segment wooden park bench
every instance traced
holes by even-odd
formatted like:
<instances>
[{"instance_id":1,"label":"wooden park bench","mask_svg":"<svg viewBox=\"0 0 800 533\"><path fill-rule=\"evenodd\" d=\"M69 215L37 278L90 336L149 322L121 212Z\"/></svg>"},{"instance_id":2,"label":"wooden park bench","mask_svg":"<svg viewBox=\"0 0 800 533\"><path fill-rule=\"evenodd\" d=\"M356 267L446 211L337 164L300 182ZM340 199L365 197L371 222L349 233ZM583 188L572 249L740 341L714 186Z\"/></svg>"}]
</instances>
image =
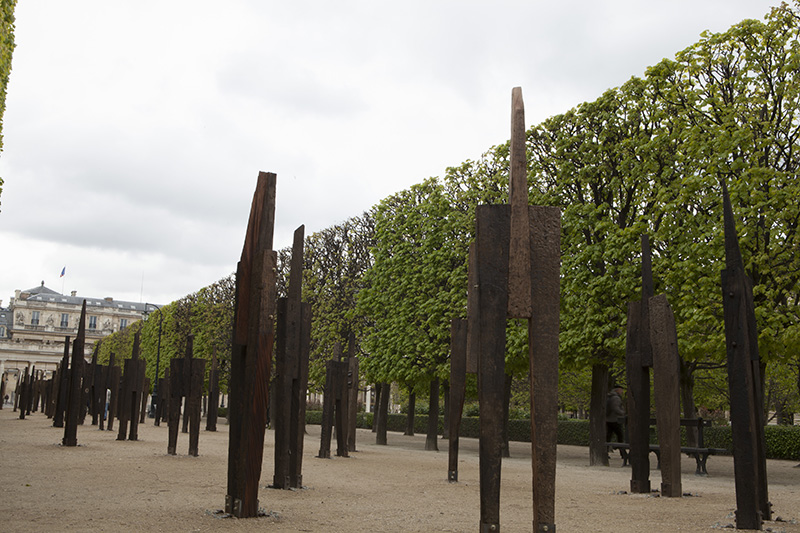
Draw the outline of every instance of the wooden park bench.
<instances>
[{"instance_id":1,"label":"wooden park bench","mask_svg":"<svg viewBox=\"0 0 800 533\"><path fill-rule=\"evenodd\" d=\"M681 452L694 458L696 462L696 470L695 475L700 476L708 476L706 464L709 456L714 455L724 455L730 453L725 449L705 447L704 442L703 428L712 426L712 421L700 417L695 419L689 419L681 418L680 425L686 427L696 427L698 431L697 447L681 446ZM630 444L626 442L606 442L605 444L613 450L630 450ZM660 449L659 445L649 444L649 451L655 454L659 462L660 468ZM626 453L623 457L623 466L628 466L628 456ZM655 425L655 419L650 419L651 426Z\"/></svg>"}]
</instances>

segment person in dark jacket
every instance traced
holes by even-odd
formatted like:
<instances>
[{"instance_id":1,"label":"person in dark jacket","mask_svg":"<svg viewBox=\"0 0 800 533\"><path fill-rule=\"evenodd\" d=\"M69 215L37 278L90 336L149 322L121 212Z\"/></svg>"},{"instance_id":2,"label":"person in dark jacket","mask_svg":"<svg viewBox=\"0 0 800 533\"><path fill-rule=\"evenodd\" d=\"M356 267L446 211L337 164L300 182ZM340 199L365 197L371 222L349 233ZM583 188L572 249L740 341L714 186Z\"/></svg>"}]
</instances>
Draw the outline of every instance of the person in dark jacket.
<instances>
[{"instance_id":1,"label":"person in dark jacket","mask_svg":"<svg viewBox=\"0 0 800 533\"><path fill-rule=\"evenodd\" d=\"M624 435L620 418L625 417L625 411L623 405L622 395L624 391L620 385L615 384L611 391L607 394L606 413L606 442L611 442L611 437L615 435L617 442L624 442ZM620 448L620 454L624 461L626 457L626 451Z\"/></svg>"}]
</instances>

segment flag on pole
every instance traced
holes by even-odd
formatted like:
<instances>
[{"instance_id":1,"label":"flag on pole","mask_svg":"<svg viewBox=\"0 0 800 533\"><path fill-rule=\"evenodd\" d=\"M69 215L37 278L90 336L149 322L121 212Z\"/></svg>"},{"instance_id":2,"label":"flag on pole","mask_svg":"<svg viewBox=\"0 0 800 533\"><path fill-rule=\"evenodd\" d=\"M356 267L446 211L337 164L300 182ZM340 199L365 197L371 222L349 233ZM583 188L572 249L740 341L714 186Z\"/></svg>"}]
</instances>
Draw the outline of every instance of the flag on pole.
<instances>
[{"instance_id":1,"label":"flag on pole","mask_svg":"<svg viewBox=\"0 0 800 533\"><path fill-rule=\"evenodd\" d=\"M64 277L65 275L65 271L66 267L64 266L62 269L60 276L60 277Z\"/></svg>"}]
</instances>

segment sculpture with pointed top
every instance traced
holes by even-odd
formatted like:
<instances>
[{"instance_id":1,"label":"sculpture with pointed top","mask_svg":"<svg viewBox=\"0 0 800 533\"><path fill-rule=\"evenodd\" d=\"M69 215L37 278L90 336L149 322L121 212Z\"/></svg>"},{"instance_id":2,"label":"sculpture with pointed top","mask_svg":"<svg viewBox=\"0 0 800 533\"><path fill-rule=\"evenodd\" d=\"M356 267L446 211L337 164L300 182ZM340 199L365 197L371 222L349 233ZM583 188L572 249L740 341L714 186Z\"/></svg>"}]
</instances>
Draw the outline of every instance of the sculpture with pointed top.
<instances>
[{"instance_id":1,"label":"sculpture with pointed top","mask_svg":"<svg viewBox=\"0 0 800 533\"><path fill-rule=\"evenodd\" d=\"M500 482L504 413L506 318L527 318L530 362L533 522L534 531L554 531L554 508L557 408L560 243L560 210L554 207L529 206L525 148L524 108L520 87L512 89L511 145L509 185L509 205L479 205L476 210L476 232L474 253L470 260L468 296L467 355L467 372L476 353L479 378L480 423L480 528L482 532L499 532Z\"/></svg>"},{"instance_id":2,"label":"sculpture with pointed top","mask_svg":"<svg viewBox=\"0 0 800 533\"><path fill-rule=\"evenodd\" d=\"M723 199L726 268L721 272L726 343L728 379L731 404L731 422L737 507L736 512L736 528L761 530L763 520L771 519L771 510L768 498L766 463L764 438L763 397L761 387L761 372L751 279L745 274L743 261L737 237L733 212L726 184L723 179L721 183Z\"/></svg>"}]
</instances>

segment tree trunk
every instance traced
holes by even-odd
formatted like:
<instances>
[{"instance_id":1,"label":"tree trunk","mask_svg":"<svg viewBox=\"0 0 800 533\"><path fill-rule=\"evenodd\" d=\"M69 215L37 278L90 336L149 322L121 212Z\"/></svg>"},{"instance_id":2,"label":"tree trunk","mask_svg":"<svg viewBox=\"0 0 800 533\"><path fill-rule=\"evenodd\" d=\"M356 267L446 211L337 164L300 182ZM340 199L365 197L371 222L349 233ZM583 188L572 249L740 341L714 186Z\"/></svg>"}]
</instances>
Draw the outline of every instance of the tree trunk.
<instances>
[{"instance_id":1,"label":"tree trunk","mask_svg":"<svg viewBox=\"0 0 800 533\"><path fill-rule=\"evenodd\" d=\"M506 373L505 377L503 407L503 419L502 442L502 458L510 458L509 441L509 433L508 429L509 425L509 412L511 392L512 376Z\"/></svg>"},{"instance_id":2,"label":"tree trunk","mask_svg":"<svg viewBox=\"0 0 800 533\"><path fill-rule=\"evenodd\" d=\"M683 409L683 414L684 418L692 419L697 418L697 410L695 405L693 392L694 388L694 371L696 368L696 364L692 362L687 362L680 358L680 386L681 402ZM698 430L696 426L686 426L687 445L690 447L698 447Z\"/></svg>"},{"instance_id":3,"label":"tree trunk","mask_svg":"<svg viewBox=\"0 0 800 533\"><path fill-rule=\"evenodd\" d=\"M388 411L390 392L390 383L382 383L381 385L380 402L377 417L376 444L381 445L387 445L387 433Z\"/></svg>"},{"instance_id":4,"label":"tree trunk","mask_svg":"<svg viewBox=\"0 0 800 533\"><path fill-rule=\"evenodd\" d=\"M427 434L426 439L425 450L434 451L438 451L438 432L439 410L439 379L436 378L431 381L430 387L429 408Z\"/></svg>"},{"instance_id":5,"label":"tree trunk","mask_svg":"<svg viewBox=\"0 0 800 533\"><path fill-rule=\"evenodd\" d=\"M406 428L404 435L412 436L415 434L414 427L415 415L416 393L412 391L409 393L409 397Z\"/></svg>"},{"instance_id":6,"label":"tree trunk","mask_svg":"<svg viewBox=\"0 0 800 533\"><path fill-rule=\"evenodd\" d=\"M606 401L608 382L608 366L604 364L595 364L592 368L592 384L590 406L590 466L608 466L609 462L608 455L605 443L606 439L606 426L605 422L606 410Z\"/></svg>"},{"instance_id":7,"label":"tree trunk","mask_svg":"<svg viewBox=\"0 0 800 533\"><path fill-rule=\"evenodd\" d=\"M372 426L371 430L374 434L377 430L377 425L378 415L380 408L381 389L382 387L380 383L376 383L374 386L375 396L375 400L373 410L373 415Z\"/></svg>"}]
</instances>

